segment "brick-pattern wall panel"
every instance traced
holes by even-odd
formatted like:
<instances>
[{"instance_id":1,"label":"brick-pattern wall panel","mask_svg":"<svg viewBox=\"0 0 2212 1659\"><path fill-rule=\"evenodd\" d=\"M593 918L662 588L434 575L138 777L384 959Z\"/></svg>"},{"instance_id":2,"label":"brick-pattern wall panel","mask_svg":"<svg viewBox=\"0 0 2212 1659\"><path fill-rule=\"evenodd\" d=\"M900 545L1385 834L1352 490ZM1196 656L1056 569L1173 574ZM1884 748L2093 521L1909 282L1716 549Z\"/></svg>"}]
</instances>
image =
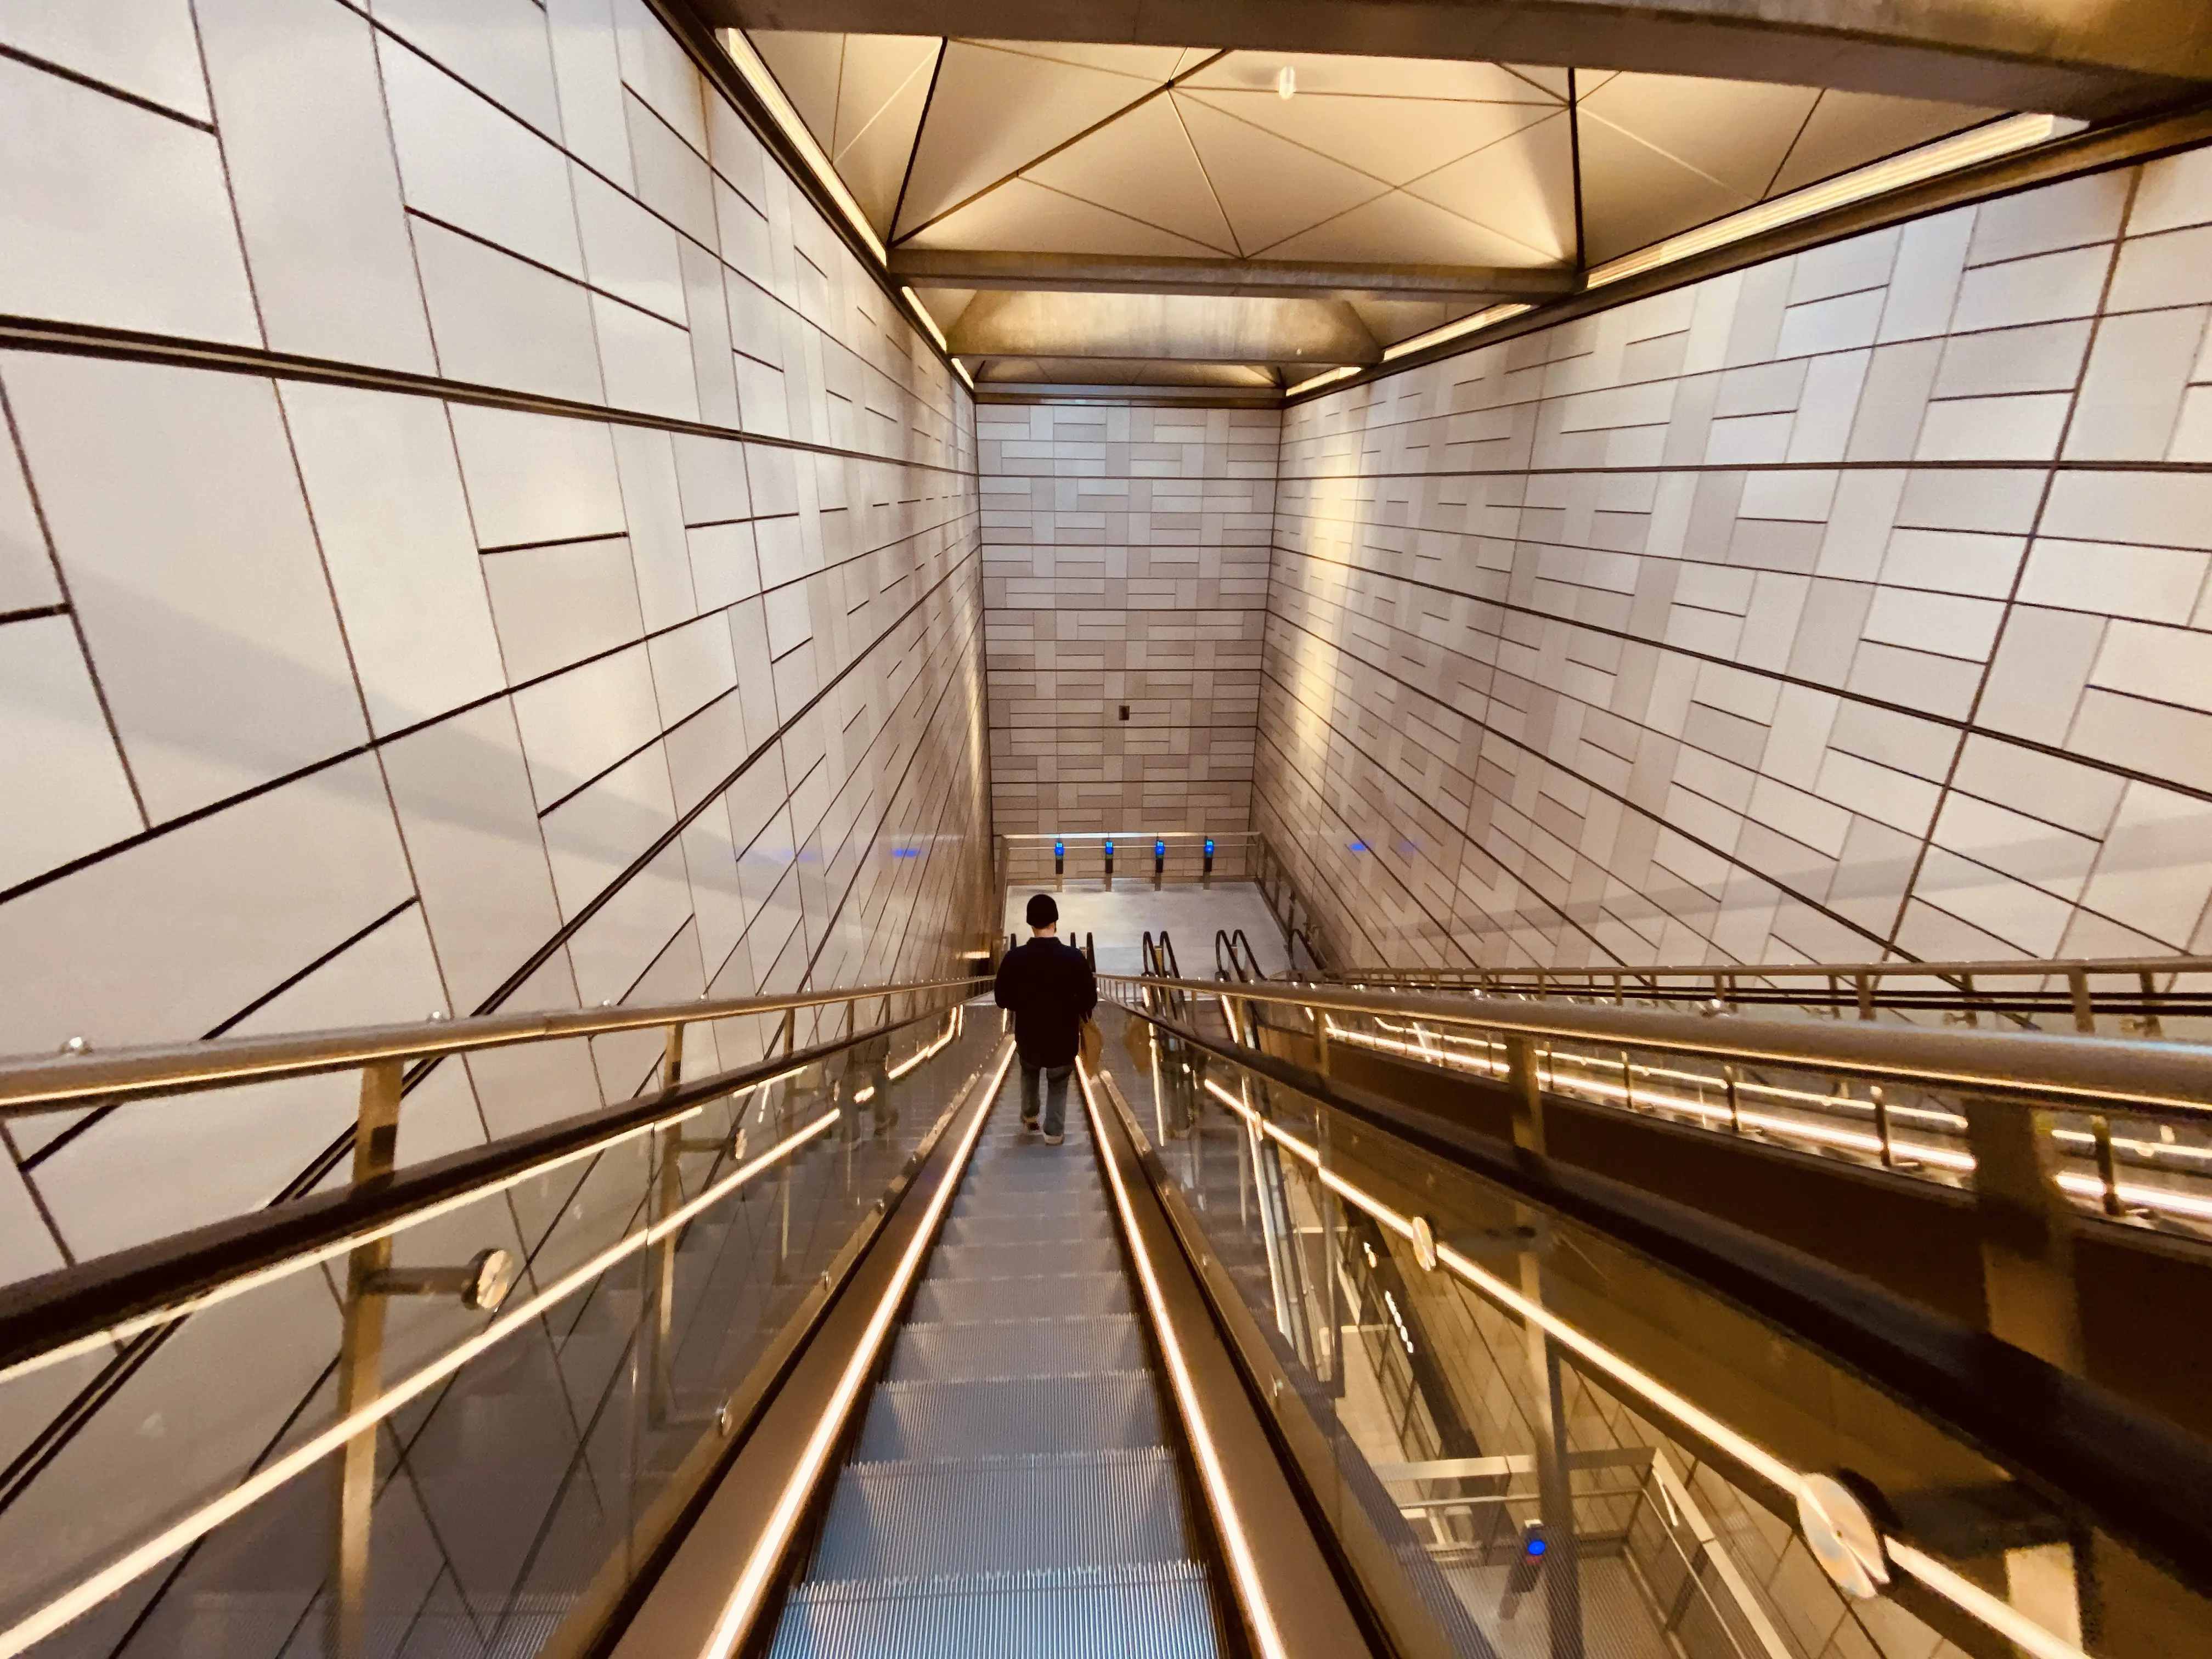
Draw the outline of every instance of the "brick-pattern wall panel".
<instances>
[{"instance_id":1,"label":"brick-pattern wall panel","mask_svg":"<svg viewBox=\"0 0 2212 1659\"><path fill-rule=\"evenodd\" d=\"M1256 770L1258 824L1289 848L1346 960L1528 964L2131 954L2212 948L2212 154L2202 151L1960 210L1747 270L1311 401L1286 412Z\"/></svg>"},{"instance_id":2,"label":"brick-pattern wall panel","mask_svg":"<svg viewBox=\"0 0 2212 1659\"><path fill-rule=\"evenodd\" d=\"M1048 405L978 410L994 823L999 832L1239 830L1248 826L1279 424L1273 411Z\"/></svg>"}]
</instances>

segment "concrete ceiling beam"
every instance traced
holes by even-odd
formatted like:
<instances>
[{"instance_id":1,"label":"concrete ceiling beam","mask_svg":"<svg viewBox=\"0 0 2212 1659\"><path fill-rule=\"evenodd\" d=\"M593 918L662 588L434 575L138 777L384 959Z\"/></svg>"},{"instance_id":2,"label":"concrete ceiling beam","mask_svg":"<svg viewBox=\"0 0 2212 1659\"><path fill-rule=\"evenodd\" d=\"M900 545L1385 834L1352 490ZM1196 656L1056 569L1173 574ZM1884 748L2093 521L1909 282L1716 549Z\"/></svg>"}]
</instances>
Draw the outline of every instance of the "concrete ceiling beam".
<instances>
[{"instance_id":1,"label":"concrete ceiling beam","mask_svg":"<svg viewBox=\"0 0 2212 1659\"><path fill-rule=\"evenodd\" d=\"M1507 268L1101 256L1000 252L894 248L889 267L894 279L915 287L1089 293L1150 293L1224 296L1454 302L1553 297L1577 291L1580 277L1566 267Z\"/></svg>"},{"instance_id":2,"label":"concrete ceiling beam","mask_svg":"<svg viewBox=\"0 0 2212 1659\"><path fill-rule=\"evenodd\" d=\"M1062 294L1036 291L980 292L948 330L949 350L958 357L1093 358L1251 364L1365 365L1381 362L1381 348L1349 304L1340 301L1137 294Z\"/></svg>"},{"instance_id":3,"label":"concrete ceiling beam","mask_svg":"<svg viewBox=\"0 0 2212 1659\"><path fill-rule=\"evenodd\" d=\"M2154 0L2084 5L2077 0L686 0L714 24L757 28L913 34L1480 60L1650 72L1826 87L2100 119L2179 106L2212 93L2212 0Z\"/></svg>"}]
</instances>

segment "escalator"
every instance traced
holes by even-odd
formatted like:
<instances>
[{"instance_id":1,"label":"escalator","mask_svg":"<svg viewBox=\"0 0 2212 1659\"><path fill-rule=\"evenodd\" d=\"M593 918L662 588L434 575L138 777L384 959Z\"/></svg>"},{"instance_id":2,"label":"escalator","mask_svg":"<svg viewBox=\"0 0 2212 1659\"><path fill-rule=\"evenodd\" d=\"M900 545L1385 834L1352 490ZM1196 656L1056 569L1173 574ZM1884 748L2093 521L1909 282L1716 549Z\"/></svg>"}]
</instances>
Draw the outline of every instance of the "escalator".
<instances>
[{"instance_id":1,"label":"escalator","mask_svg":"<svg viewBox=\"0 0 2212 1659\"><path fill-rule=\"evenodd\" d=\"M779 1659L859 1652L923 1656L1079 1651L1091 1631L1143 1630L1146 1654L1206 1659L1224 1650L1217 1588L1189 1503L1091 1146L1079 1109L1060 1148L1022 1130L1009 1097L995 1105L829 1501L803 1575L787 1597L769 1651Z\"/></svg>"},{"instance_id":2,"label":"escalator","mask_svg":"<svg viewBox=\"0 0 2212 1659\"><path fill-rule=\"evenodd\" d=\"M1108 981L1105 1058L1072 1085L1063 1146L1019 1128L1012 1044L976 981L404 1027L0 1065L0 1111L179 1111L204 1088L358 1073L350 1182L0 1291L0 1412L14 1462L0 1482L0 1656L629 1659L969 1655L1448 1659L2139 1659L2201 1650L2212 1616L2212 1447L2078 1374L1827 1261L1547 1152L1581 1051L1559 1035L1533 1071L1512 1028L1481 1038L1540 1086L1502 1124L1393 1101L1330 1065L1408 1017L1347 994L1256 978L1182 981L1166 937L1145 939L1148 981ZM392 1141L458 1060L577 1040L659 1061L641 1091L581 1116L411 1164ZM1750 1037L1665 1013L1635 1029L1675 1069L1717 1063ZM2161 1099L2212 1107L2201 1063L2164 1056ZM2118 1044L2096 1056L2136 1110L2149 1058ZM1908 1033L1923 1091L1959 1037ZM2018 1088L2058 1088L2065 1066L2033 1050Z\"/></svg>"}]
</instances>

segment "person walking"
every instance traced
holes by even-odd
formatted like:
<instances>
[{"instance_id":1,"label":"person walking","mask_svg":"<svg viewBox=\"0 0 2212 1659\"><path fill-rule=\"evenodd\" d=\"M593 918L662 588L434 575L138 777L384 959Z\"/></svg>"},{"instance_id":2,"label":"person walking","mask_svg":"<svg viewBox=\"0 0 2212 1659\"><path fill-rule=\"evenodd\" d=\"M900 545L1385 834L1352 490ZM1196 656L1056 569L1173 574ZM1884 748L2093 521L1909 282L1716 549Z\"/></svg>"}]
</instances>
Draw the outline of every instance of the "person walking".
<instances>
[{"instance_id":1,"label":"person walking","mask_svg":"<svg viewBox=\"0 0 2212 1659\"><path fill-rule=\"evenodd\" d=\"M1006 954L998 972L995 988L996 1005L1012 1012L1021 1076L1021 1125L1025 1131L1038 1127L1040 1073L1044 1085L1043 1140L1049 1146L1063 1143L1067 1084L1079 1048L1081 1024L1097 1006L1097 988L1091 968L1079 950L1056 939L1058 908L1049 894L1032 895L1024 909L1032 939Z\"/></svg>"}]
</instances>

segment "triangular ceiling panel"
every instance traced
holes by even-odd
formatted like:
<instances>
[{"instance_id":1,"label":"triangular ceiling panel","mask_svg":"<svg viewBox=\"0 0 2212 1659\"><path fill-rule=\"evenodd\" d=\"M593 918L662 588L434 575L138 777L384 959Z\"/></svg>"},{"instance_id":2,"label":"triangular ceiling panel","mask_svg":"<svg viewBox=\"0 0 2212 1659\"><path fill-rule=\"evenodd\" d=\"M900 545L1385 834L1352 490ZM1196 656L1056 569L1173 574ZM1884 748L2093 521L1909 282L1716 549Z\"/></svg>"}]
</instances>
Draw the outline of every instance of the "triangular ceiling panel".
<instances>
[{"instance_id":1,"label":"triangular ceiling panel","mask_svg":"<svg viewBox=\"0 0 2212 1659\"><path fill-rule=\"evenodd\" d=\"M826 152L834 147L838 90L846 36L834 33L766 30L750 33L749 38L813 137Z\"/></svg>"},{"instance_id":2,"label":"triangular ceiling panel","mask_svg":"<svg viewBox=\"0 0 2212 1659\"><path fill-rule=\"evenodd\" d=\"M1023 179L1016 178L912 235L904 245L918 248L998 249L1088 254L1219 258L1216 249Z\"/></svg>"},{"instance_id":3,"label":"triangular ceiling panel","mask_svg":"<svg viewBox=\"0 0 2212 1659\"><path fill-rule=\"evenodd\" d=\"M1158 84L1172 77L1186 56L1197 62L1212 54L1181 47L980 40L972 43L990 48L1130 76Z\"/></svg>"},{"instance_id":4,"label":"triangular ceiling panel","mask_svg":"<svg viewBox=\"0 0 2212 1659\"><path fill-rule=\"evenodd\" d=\"M1814 88L1623 73L1580 100L1586 127L1601 121L1632 135L1751 201L1765 195L1820 94Z\"/></svg>"},{"instance_id":5,"label":"triangular ceiling panel","mask_svg":"<svg viewBox=\"0 0 2212 1659\"><path fill-rule=\"evenodd\" d=\"M1402 191L1391 191L1274 245L1269 255L1280 258L1351 262L1401 263L1467 266L1522 266L1547 263L1536 251Z\"/></svg>"},{"instance_id":6,"label":"triangular ceiling panel","mask_svg":"<svg viewBox=\"0 0 2212 1659\"><path fill-rule=\"evenodd\" d=\"M1236 240L1170 97L1155 98L1036 166L1024 176L1043 185L1192 239L1228 256L1236 252Z\"/></svg>"},{"instance_id":7,"label":"triangular ceiling panel","mask_svg":"<svg viewBox=\"0 0 2212 1659\"><path fill-rule=\"evenodd\" d=\"M1257 256L1285 238L1383 192L1385 186L1354 169L1267 132L1205 103L1175 94L1183 120L1236 234L1242 254Z\"/></svg>"},{"instance_id":8,"label":"triangular ceiling panel","mask_svg":"<svg viewBox=\"0 0 2212 1659\"><path fill-rule=\"evenodd\" d=\"M834 140L829 147L834 159L841 156L867 129L878 123L888 104L911 93L917 80L926 94L927 76L942 43L939 37L854 34L846 36L838 88L838 112Z\"/></svg>"},{"instance_id":9,"label":"triangular ceiling panel","mask_svg":"<svg viewBox=\"0 0 2212 1659\"><path fill-rule=\"evenodd\" d=\"M1963 106L1832 90L1824 92L1773 184L1774 193L1783 193L1997 117L2002 112Z\"/></svg>"},{"instance_id":10,"label":"triangular ceiling panel","mask_svg":"<svg viewBox=\"0 0 2212 1659\"><path fill-rule=\"evenodd\" d=\"M1586 263L1595 264L1750 204L1752 196L1728 188L1616 128L1594 119L1583 123L1580 137Z\"/></svg>"},{"instance_id":11,"label":"triangular ceiling panel","mask_svg":"<svg viewBox=\"0 0 2212 1659\"><path fill-rule=\"evenodd\" d=\"M1570 129L1564 111L1510 137L1413 182L1408 192L1510 239L1529 251L1529 258L1510 263L1569 261L1574 257L1574 165Z\"/></svg>"},{"instance_id":12,"label":"triangular ceiling panel","mask_svg":"<svg viewBox=\"0 0 2212 1659\"><path fill-rule=\"evenodd\" d=\"M879 234L887 234L928 98L939 41L934 38L849 36L842 83L834 163Z\"/></svg>"},{"instance_id":13,"label":"triangular ceiling panel","mask_svg":"<svg viewBox=\"0 0 2212 1659\"><path fill-rule=\"evenodd\" d=\"M1148 84L1135 77L955 40L947 44L913 164L897 229L903 237L1147 94Z\"/></svg>"},{"instance_id":14,"label":"triangular ceiling panel","mask_svg":"<svg viewBox=\"0 0 2212 1659\"><path fill-rule=\"evenodd\" d=\"M1574 78L1572 70L1559 67L1514 64L1502 66L1516 76L1550 94L1563 102L1566 100ZM1586 74L1581 79L1585 83L1594 78ZM1577 90L1594 89L1587 86L1577 85Z\"/></svg>"},{"instance_id":15,"label":"triangular ceiling panel","mask_svg":"<svg viewBox=\"0 0 2212 1659\"><path fill-rule=\"evenodd\" d=\"M1412 59L1238 51L1191 76L1187 84L1194 88L1275 91L1280 70L1292 70L1297 94L1325 94L1396 99L1439 99L1481 101L1551 102L1541 87L1500 64L1442 59Z\"/></svg>"},{"instance_id":16,"label":"triangular ceiling panel","mask_svg":"<svg viewBox=\"0 0 2212 1659\"><path fill-rule=\"evenodd\" d=\"M1286 100L1269 92L1179 93L1181 100L1205 103L1397 186L1493 143L1558 112L1549 102L1511 104L1406 99L1392 100L1304 94Z\"/></svg>"}]
</instances>

